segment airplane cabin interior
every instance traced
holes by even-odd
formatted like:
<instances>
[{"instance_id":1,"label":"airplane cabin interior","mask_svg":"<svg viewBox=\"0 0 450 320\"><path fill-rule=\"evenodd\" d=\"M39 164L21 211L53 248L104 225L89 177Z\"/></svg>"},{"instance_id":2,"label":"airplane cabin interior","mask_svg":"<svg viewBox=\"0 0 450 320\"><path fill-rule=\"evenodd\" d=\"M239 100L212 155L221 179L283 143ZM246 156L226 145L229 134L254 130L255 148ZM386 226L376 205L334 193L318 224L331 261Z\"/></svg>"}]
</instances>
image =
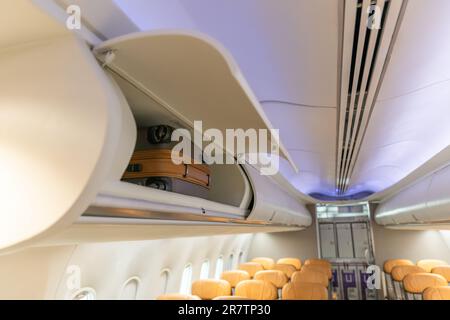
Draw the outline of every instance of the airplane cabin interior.
<instances>
[{"instance_id":1,"label":"airplane cabin interior","mask_svg":"<svg viewBox=\"0 0 450 320\"><path fill-rule=\"evenodd\" d=\"M2 300L228 300L385 300L450 300L450 31L449 0L148 0L1 0L0 9L0 293Z\"/></svg>"}]
</instances>

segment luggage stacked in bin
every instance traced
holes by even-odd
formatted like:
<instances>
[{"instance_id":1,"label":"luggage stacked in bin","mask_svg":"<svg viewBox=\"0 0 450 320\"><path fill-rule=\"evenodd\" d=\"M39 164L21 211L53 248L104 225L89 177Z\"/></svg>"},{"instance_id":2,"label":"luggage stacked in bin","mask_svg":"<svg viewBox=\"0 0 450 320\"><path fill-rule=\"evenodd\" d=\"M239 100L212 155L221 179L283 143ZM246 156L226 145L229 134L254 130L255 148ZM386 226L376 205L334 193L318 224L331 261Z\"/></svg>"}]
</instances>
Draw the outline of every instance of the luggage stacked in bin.
<instances>
[{"instance_id":1,"label":"luggage stacked in bin","mask_svg":"<svg viewBox=\"0 0 450 320\"><path fill-rule=\"evenodd\" d=\"M204 164L194 164L193 160L189 163L176 164L172 161L171 154L171 149L170 136L173 129L167 126L150 127L147 131L148 149L135 151L128 166L126 171L123 176L122 180L132 183L161 190L174 192L191 196L204 198L208 198L208 193L210 186L210 170L208 166Z\"/></svg>"}]
</instances>

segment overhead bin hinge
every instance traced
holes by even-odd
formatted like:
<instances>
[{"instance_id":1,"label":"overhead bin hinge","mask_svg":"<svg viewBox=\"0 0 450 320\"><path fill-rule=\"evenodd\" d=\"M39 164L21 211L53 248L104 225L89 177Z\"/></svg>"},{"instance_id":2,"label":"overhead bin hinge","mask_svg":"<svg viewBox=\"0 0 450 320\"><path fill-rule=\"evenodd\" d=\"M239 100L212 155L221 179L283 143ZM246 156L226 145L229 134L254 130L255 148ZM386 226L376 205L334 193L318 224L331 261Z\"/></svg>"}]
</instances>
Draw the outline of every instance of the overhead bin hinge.
<instances>
[{"instance_id":1,"label":"overhead bin hinge","mask_svg":"<svg viewBox=\"0 0 450 320\"><path fill-rule=\"evenodd\" d=\"M115 50L108 50L101 53L101 54L103 58L102 61L103 59L102 67L104 68L112 63L116 56L115 54Z\"/></svg>"}]
</instances>

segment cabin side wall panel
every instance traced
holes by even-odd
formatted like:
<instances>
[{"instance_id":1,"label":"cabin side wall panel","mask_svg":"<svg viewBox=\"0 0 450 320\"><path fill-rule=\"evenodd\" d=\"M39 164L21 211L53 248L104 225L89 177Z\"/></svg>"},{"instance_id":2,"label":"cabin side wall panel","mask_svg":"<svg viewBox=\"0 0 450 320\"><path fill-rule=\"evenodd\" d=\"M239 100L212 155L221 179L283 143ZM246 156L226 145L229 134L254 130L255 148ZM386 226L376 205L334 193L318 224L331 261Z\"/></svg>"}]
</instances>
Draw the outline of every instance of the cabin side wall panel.
<instances>
[{"instance_id":1,"label":"cabin side wall panel","mask_svg":"<svg viewBox=\"0 0 450 320\"><path fill-rule=\"evenodd\" d=\"M389 259L400 258L409 259L415 262L422 259L435 259L444 260L450 263L450 250L440 232L435 230L416 231L410 230L394 230L382 227L374 223L372 224L375 244L375 256L377 265L382 266L384 262Z\"/></svg>"},{"instance_id":2,"label":"cabin side wall panel","mask_svg":"<svg viewBox=\"0 0 450 320\"><path fill-rule=\"evenodd\" d=\"M249 252L249 259L257 257L269 257L276 260L285 257L296 257L304 261L309 258L318 258L317 242L317 238L315 224L302 231L266 233L255 234L252 241Z\"/></svg>"},{"instance_id":3,"label":"cabin side wall panel","mask_svg":"<svg viewBox=\"0 0 450 320\"><path fill-rule=\"evenodd\" d=\"M96 294L96 299L123 299L122 287L132 277L138 278L137 299L154 299L166 289L167 293L179 292L184 268L188 265L192 265L192 281L199 279L201 266L205 260L209 260L209 279L214 277L219 257L222 257L224 270L231 267L236 268L238 262L247 260L252 234L226 235L207 237L181 238L145 241L82 244L78 245L31 248L0 256L0 299L70 299L76 290L73 286L93 288ZM167 284L162 275L163 270L169 271Z\"/></svg>"}]
</instances>

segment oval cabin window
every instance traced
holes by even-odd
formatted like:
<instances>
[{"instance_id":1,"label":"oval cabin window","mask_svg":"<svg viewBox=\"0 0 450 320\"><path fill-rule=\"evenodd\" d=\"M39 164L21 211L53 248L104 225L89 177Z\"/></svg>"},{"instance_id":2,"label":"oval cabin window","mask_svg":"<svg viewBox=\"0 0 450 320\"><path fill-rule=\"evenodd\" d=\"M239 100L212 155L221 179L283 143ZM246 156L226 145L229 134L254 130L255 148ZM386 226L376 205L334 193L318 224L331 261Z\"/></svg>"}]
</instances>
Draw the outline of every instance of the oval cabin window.
<instances>
[{"instance_id":1,"label":"oval cabin window","mask_svg":"<svg viewBox=\"0 0 450 320\"><path fill-rule=\"evenodd\" d=\"M90 288L82 288L75 292L72 297L72 300L95 300L96 298L96 293L94 289Z\"/></svg>"},{"instance_id":2,"label":"oval cabin window","mask_svg":"<svg viewBox=\"0 0 450 320\"><path fill-rule=\"evenodd\" d=\"M193 265L189 264L185 266L182 276L180 289L180 293L183 294L190 294L191 289L192 275L192 266Z\"/></svg>"},{"instance_id":3,"label":"oval cabin window","mask_svg":"<svg viewBox=\"0 0 450 320\"><path fill-rule=\"evenodd\" d=\"M208 279L209 277L209 260L204 260L201 266L200 275L200 279Z\"/></svg>"},{"instance_id":4,"label":"oval cabin window","mask_svg":"<svg viewBox=\"0 0 450 320\"><path fill-rule=\"evenodd\" d=\"M223 257L221 256L217 259L216 264L215 277L216 279L220 279L220 277L223 271L223 267L224 262L223 261Z\"/></svg>"}]
</instances>

